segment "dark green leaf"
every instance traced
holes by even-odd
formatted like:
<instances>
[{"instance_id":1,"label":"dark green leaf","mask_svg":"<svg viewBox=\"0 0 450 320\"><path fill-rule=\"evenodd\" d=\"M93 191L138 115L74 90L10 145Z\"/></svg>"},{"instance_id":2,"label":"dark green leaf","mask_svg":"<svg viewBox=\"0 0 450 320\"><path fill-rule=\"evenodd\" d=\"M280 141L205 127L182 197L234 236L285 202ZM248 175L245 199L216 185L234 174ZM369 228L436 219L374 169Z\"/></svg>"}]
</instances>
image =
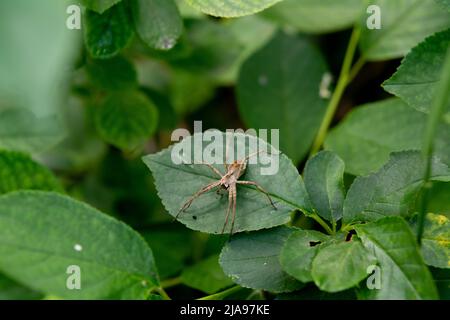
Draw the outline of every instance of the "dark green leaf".
<instances>
[{"instance_id":1,"label":"dark green leaf","mask_svg":"<svg viewBox=\"0 0 450 320\"><path fill-rule=\"evenodd\" d=\"M282 227L246 234L237 235L230 240L223 249L220 258L220 264L225 272L233 281L242 286L254 289L260 289L275 292L290 292L300 288L304 285L287 274L282 270L278 260L280 252L286 240L294 229Z\"/></svg>"},{"instance_id":2,"label":"dark green leaf","mask_svg":"<svg viewBox=\"0 0 450 320\"><path fill-rule=\"evenodd\" d=\"M381 288L370 290L366 288L362 290L365 298L390 300L395 299L437 299L437 292L430 273L425 265L419 252L414 235L405 221L399 217L387 217L378 221L363 225L358 225L356 228L357 235L361 238L364 245L377 259L381 272Z\"/></svg>"},{"instance_id":3,"label":"dark green leaf","mask_svg":"<svg viewBox=\"0 0 450 320\"><path fill-rule=\"evenodd\" d=\"M441 77L447 51L449 47L450 29L431 36L412 50L405 58L395 74L383 84L385 90L401 98L411 106L420 111L429 112L437 92ZM450 122L450 98L447 99L446 110Z\"/></svg>"},{"instance_id":4,"label":"dark green leaf","mask_svg":"<svg viewBox=\"0 0 450 320\"><path fill-rule=\"evenodd\" d=\"M132 63L123 57L116 57L112 59L91 61L86 65L86 69L89 76L94 85L100 89L113 91L118 90L125 90L135 88L138 84L136 71Z\"/></svg>"},{"instance_id":5,"label":"dark green leaf","mask_svg":"<svg viewBox=\"0 0 450 320\"><path fill-rule=\"evenodd\" d=\"M173 0L132 0L132 5L133 17L136 29L140 37L146 44L152 48L162 50L169 50L173 48L182 32L183 28L183 23L177 7Z\"/></svg>"},{"instance_id":6,"label":"dark green leaf","mask_svg":"<svg viewBox=\"0 0 450 320\"><path fill-rule=\"evenodd\" d=\"M218 261L220 256L217 254L210 257L196 264L185 269L184 270L181 276L182 283L193 288L200 290L208 294L212 294L233 284L230 278L225 275L220 266Z\"/></svg>"},{"instance_id":7,"label":"dark green leaf","mask_svg":"<svg viewBox=\"0 0 450 320\"><path fill-rule=\"evenodd\" d=\"M309 160L306 164L304 172L304 176L305 186L311 200L312 205L320 216L334 223L342 217L343 205L345 195L345 191L343 179L345 164L336 154L328 151L323 151L318 154Z\"/></svg>"},{"instance_id":8,"label":"dark green leaf","mask_svg":"<svg viewBox=\"0 0 450 320\"><path fill-rule=\"evenodd\" d=\"M414 205L417 195L420 190L422 182L425 162L420 152L412 151L407 151L392 154L389 162L378 171L368 176L356 178L349 190L344 203L344 222L346 224L357 221L373 221L381 218L387 216L397 215L406 216ZM450 181L450 171L448 167L440 162L437 158L434 158L432 168L432 180Z\"/></svg>"},{"instance_id":9,"label":"dark green leaf","mask_svg":"<svg viewBox=\"0 0 450 320\"><path fill-rule=\"evenodd\" d=\"M131 21L129 9L127 2L121 2L106 11L102 14L86 9L84 23L85 41L87 49L91 56L95 58L102 59L110 58L116 55L124 48L128 45L132 38L134 33Z\"/></svg>"},{"instance_id":10,"label":"dark green leaf","mask_svg":"<svg viewBox=\"0 0 450 320\"><path fill-rule=\"evenodd\" d=\"M73 299L87 299L122 298L140 299L145 298L151 287L158 285L158 280L151 250L140 236L126 225L82 203L54 193L28 191L11 193L0 197L0 270L9 276L34 289L64 298ZM76 265L80 268L81 290L69 290L66 285L69 276L67 267Z\"/></svg>"},{"instance_id":11,"label":"dark green leaf","mask_svg":"<svg viewBox=\"0 0 450 320\"><path fill-rule=\"evenodd\" d=\"M323 77L327 72L327 66L319 50L304 38L286 34L278 33L268 45L258 51L243 64L240 72L237 89L240 114L247 126L255 129L264 128L275 128L280 130L280 150L284 152L297 164L307 152L316 134L327 105L326 99L320 97L320 85Z\"/></svg>"},{"instance_id":12,"label":"dark green leaf","mask_svg":"<svg viewBox=\"0 0 450 320\"><path fill-rule=\"evenodd\" d=\"M96 112L96 125L97 129L104 140L120 148L127 150L132 150L142 145L156 130L158 121L158 111L152 102L144 95L138 91L124 91L110 94L102 106L100 106Z\"/></svg>"},{"instance_id":13,"label":"dark green leaf","mask_svg":"<svg viewBox=\"0 0 450 320\"><path fill-rule=\"evenodd\" d=\"M43 295L38 292L29 289L21 285L5 276L0 273L0 300L32 300L41 299Z\"/></svg>"},{"instance_id":14,"label":"dark green leaf","mask_svg":"<svg viewBox=\"0 0 450 320\"><path fill-rule=\"evenodd\" d=\"M311 274L312 262L318 251L322 247L327 245L331 238L323 233L311 230L297 230L288 237L280 253L280 263L284 271L302 282L308 282L313 280Z\"/></svg>"},{"instance_id":15,"label":"dark green leaf","mask_svg":"<svg viewBox=\"0 0 450 320\"><path fill-rule=\"evenodd\" d=\"M272 227L286 223L290 218L289 212L296 209L310 212L310 204L302 180L293 164L284 154L274 154L265 156L272 160L272 166L278 161L279 167L275 174L267 175L272 169L266 164L261 164L261 155L254 157L253 161L259 159L257 163L249 163L245 172L240 180L254 181L261 185L271 196L277 207L277 211L273 208L265 195L252 187L238 185L237 190L237 205L234 232L249 231ZM186 137L183 141L156 154L147 156L143 160L152 171L158 192L166 209L172 216L176 216L185 202L194 194L203 187L220 179L207 166L200 164L185 164L189 159L185 159L184 164L179 154L182 149L192 151L193 144L202 154L211 143L202 139L202 135L198 133L193 136ZM226 212L228 205L228 197L215 194L215 189L195 200L190 208L179 215L178 220L191 229L209 233L221 233L224 225ZM258 150L271 150L269 145L260 139L252 136L235 133L234 138L236 149L243 153L242 157L237 155L235 160L241 160L247 155L252 154L256 151L255 146L259 144ZM225 140L230 140L229 145L233 145L230 133L226 139L225 134L219 131L211 131L215 133L213 140L222 146L222 150L216 150L221 157L220 163L224 163L226 144ZM213 165L220 171L224 171L223 165ZM172 159L180 160L180 164L175 164ZM231 230L230 222L225 230ZM227 162L233 161L230 157Z\"/></svg>"},{"instance_id":16,"label":"dark green leaf","mask_svg":"<svg viewBox=\"0 0 450 320\"><path fill-rule=\"evenodd\" d=\"M83 5L89 9L97 12L101 14L102 13L113 6L114 5L123 0L80 0Z\"/></svg>"},{"instance_id":17,"label":"dark green leaf","mask_svg":"<svg viewBox=\"0 0 450 320\"><path fill-rule=\"evenodd\" d=\"M62 188L60 184L54 176L48 169L32 160L28 155L16 152L6 151L0 151L0 194L21 190L33 190L56 191L62 191Z\"/></svg>"}]
</instances>

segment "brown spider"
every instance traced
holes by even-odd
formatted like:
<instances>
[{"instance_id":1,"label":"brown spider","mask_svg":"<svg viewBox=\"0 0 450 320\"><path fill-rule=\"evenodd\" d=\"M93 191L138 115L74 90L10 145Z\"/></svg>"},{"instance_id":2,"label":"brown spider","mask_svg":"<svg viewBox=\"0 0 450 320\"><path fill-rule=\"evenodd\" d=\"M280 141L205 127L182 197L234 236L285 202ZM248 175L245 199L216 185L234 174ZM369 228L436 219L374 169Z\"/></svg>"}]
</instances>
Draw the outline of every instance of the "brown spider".
<instances>
[{"instance_id":1,"label":"brown spider","mask_svg":"<svg viewBox=\"0 0 450 320\"><path fill-rule=\"evenodd\" d=\"M222 188L228 191L228 208L226 213L225 222L222 231L222 235L228 223L230 213L232 210L232 222L230 234L232 236L236 213L237 184L254 186L258 190L266 195L272 206L277 209L268 192L255 182L249 181L238 180L244 173L246 170L248 159L260 152L257 152L239 161L235 161L230 164L224 164L226 172L224 175L217 169L209 163L198 163L200 164L208 166L214 173L220 177L220 179L205 186L192 196L182 207L174 219L177 219L181 213L186 211L191 205L195 199L217 187L219 192L221 187Z\"/></svg>"}]
</instances>

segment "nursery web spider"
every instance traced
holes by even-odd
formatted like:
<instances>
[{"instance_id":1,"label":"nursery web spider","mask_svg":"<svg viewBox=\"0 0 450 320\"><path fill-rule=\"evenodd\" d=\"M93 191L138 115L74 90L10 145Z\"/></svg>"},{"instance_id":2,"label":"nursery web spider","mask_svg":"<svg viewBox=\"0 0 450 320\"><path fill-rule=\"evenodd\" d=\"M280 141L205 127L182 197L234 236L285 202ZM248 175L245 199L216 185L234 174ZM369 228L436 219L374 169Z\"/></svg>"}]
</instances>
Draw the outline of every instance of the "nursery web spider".
<instances>
[{"instance_id":1,"label":"nursery web spider","mask_svg":"<svg viewBox=\"0 0 450 320\"><path fill-rule=\"evenodd\" d=\"M227 190L228 194L228 206L224 223L221 234L223 234L229 220L230 213L232 212L232 221L230 234L232 236L236 214L237 184L254 186L258 190L266 195L272 206L277 209L268 192L263 189L260 185L253 181L238 180L244 174L247 167L247 163L250 157L257 155L261 151L250 155L241 160L235 161L228 165L225 160L224 166L226 172L224 175L216 168L208 163L198 163L209 167L220 179L205 186L193 195L181 208L175 218L176 220L181 213L186 211L197 198L215 188L219 188L216 190L219 192L221 188Z\"/></svg>"}]
</instances>

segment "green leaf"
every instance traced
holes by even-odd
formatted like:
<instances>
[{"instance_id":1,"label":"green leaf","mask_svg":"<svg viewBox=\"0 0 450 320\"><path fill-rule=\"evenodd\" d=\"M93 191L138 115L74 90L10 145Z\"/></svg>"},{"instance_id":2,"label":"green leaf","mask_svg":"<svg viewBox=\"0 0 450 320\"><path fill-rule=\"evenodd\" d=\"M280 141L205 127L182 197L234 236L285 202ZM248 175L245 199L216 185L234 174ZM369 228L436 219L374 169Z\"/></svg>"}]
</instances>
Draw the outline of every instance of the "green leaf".
<instances>
[{"instance_id":1,"label":"green leaf","mask_svg":"<svg viewBox=\"0 0 450 320\"><path fill-rule=\"evenodd\" d=\"M285 0L262 13L263 16L283 26L287 26L292 27L301 32L314 33L328 33L338 31L349 27L353 25L363 13L365 8L363 0L323 0L319 1L315 0Z\"/></svg>"},{"instance_id":2,"label":"green leaf","mask_svg":"<svg viewBox=\"0 0 450 320\"><path fill-rule=\"evenodd\" d=\"M437 299L437 292L430 273L423 261L416 243L415 237L406 222L401 217L387 217L378 221L363 225L359 225L355 228L364 245L377 259L381 272L381 288L377 290L366 290L366 297L373 299L384 299L389 300L396 299Z\"/></svg>"},{"instance_id":3,"label":"green leaf","mask_svg":"<svg viewBox=\"0 0 450 320\"><path fill-rule=\"evenodd\" d=\"M297 281L282 270L278 260L280 252L286 240L294 230L284 227L280 227L252 233L238 235L230 240L223 249L220 258L220 263L225 273L236 283L244 287L261 290L265 290L277 293L294 291L303 287L302 283Z\"/></svg>"},{"instance_id":4,"label":"green leaf","mask_svg":"<svg viewBox=\"0 0 450 320\"><path fill-rule=\"evenodd\" d=\"M374 264L375 260L370 255L359 241L353 240L352 241L333 244L320 248L312 263L312 269L311 274L316 285L322 290L328 292L336 292L345 290L355 286L362 280L368 276L366 271L369 266Z\"/></svg>"},{"instance_id":5,"label":"green leaf","mask_svg":"<svg viewBox=\"0 0 450 320\"><path fill-rule=\"evenodd\" d=\"M322 151L309 160L306 164L304 172L304 176L305 186L310 198L312 204L320 216L335 224L342 216L343 206L345 195L345 189L343 180L345 164L336 154L328 151Z\"/></svg>"},{"instance_id":6,"label":"green leaf","mask_svg":"<svg viewBox=\"0 0 450 320\"><path fill-rule=\"evenodd\" d=\"M449 10L450 10L450 0L436 0L437 2L445 7Z\"/></svg>"},{"instance_id":7,"label":"green leaf","mask_svg":"<svg viewBox=\"0 0 450 320\"><path fill-rule=\"evenodd\" d=\"M386 216L398 215L405 216L410 212L415 203L416 198L421 187L425 165L425 161L419 151L406 151L392 154L388 163L376 172L368 176L356 178L348 192L344 204L344 222L346 224L357 221L373 221ZM450 171L448 167L440 162L437 158L433 158L432 171L432 180L450 181Z\"/></svg>"},{"instance_id":8,"label":"green leaf","mask_svg":"<svg viewBox=\"0 0 450 320\"><path fill-rule=\"evenodd\" d=\"M122 0L80 0L83 6L87 7L89 9L101 14Z\"/></svg>"},{"instance_id":9,"label":"green leaf","mask_svg":"<svg viewBox=\"0 0 450 320\"><path fill-rule=\"evenodd\" d=\"M431 36L414 48L405 58L395 74L383 84L385 90L401 98L411 106L420 111L429 112L431 107L439 85L447 51L449 47L450 29ZM446 104L447 117L450 119L450 97Z\"/></svg>"},{"instance_id":10,"label":"green leaf","mask_svg":"<svg viewBox=\"0 0 450 320\"><path fill-rule=\"evenodd\" d=\"M288 237L280 253L280 263L284 271L295 278L303 282L309 282L313 280L312 276L311 276L312 262L318 251L322 247L327 245L331 238L323 233L311 230L297 230Z\"/></svg>"},{"instance_id":11,"label":"green leaf","mask_svg":"<svg viewBox=\"0 0 450 320\"><path fill-rule=\"evenodd\" d=\"M237 86L237 91L240 114L246 125L251 128L276 128L280 130L280 150L284 152L297 164L306 154L317 132L326 108L327 101L319 96L319 90L322 79L327 72L327 66L319 50L306 39L297 36L278 33L268 44L248 59L241 68Z\"/></svg>"},{"instance_id":12,"label":"green leaf","mask_svg":"<svg viewBox=\"0 0 450 320\"><path fill-rule=\"evenodd\" d=\"M12 278L34 289L50 294L69 299L100 299L117 298L144 299L152 286L158 286L158 278L151 250L140 236L126 225L84 204L67 197L52 193L32 191L11 193L0 197L0 270ZM67 272L69 266L78 266L80 271L81 290L69 290L65 284L70 276Z\"/></svg>"},{"instance_id":13,"label":"green leaf","mask_svg":"<svg viewBox=\"0 0 450 320\"><path fill-rule=\"evenodd\" d=\"M134 22L138 33L140 37L146 44L152 48L162 50L169 50L173 48L182 32L183 28L183 23L177 7L173 0L132 0L132 9Z\"/></svg>"},{"instance_id":14,"label":"green leaf","mask_svg":"<svg viewBox=\"0 0 450 320\"><path fill-rule=\"evenodd\" d=\"M380 7L381 13L381 29L377 29L371 30L366 27L366 23L368 16L364 14L361 24L362 34L360 43L362 52L364 57L369 60L384 60L402 57L425 38L430 35L438 31L444 30L450 26L450 14L444 10L433 0L371 0L369 5L376 5Z\"/></svg>"},{"instance_id":15,"label":"green leaf","mask_svg":"<svg viewBox=\"0 0 450 320\"><path fill-rule=\"evenodd\" d=\"M393 98L357 107L335 128L330 131L325 142L325 148L335 152L344 160L346 172L355 175L366 175L379 169L389 158L391 152L410 150L421 150L424 132L428 116L413 109L397 98ZM435 155L445 163L450 165L450 146L448 142L450 138L450 125L441 124L436 138Z\"/></svg>"},{"instance_id":16,"label":"green leaf","mask_svg":"<svg viewBox=\"0 0 450 320\"><path fill-rule=\"evenodd\" d=\"M99 133L104 140L122 149L128 150L132 150L142 145L156 130L158 121L158 113L156 108L152 102L143 94L138 91L125 91L123 92L111 93L103 104L96 111L96 126Z\"/></svg>"},{"instance_id":17,"label":"green leaf","mask_svg":"<svg viewBox=\"0 0 450 320\"><path fill-rule=\"evenodd\" d=\"M90 10L86 10L84 22L85 44L88 51L93 58L102 59L110 58L116 55L129 44L133 36L134 32L131 21L129 9L126 1L117 4L101 14Z\"/></svg>"},{"instance_id":18,"label":"green leaf","mask_svg":"<svg viewBox=\"0 0 450 320\"><path fill-rule=\"evenodd\" d=\"M275 203L277 210L273 208L264 194L249 186L237 185L237 202L234 232L250 231L277 226L289 221L291 211L296 209L310 212L310 204L301 178L291 161L284 154L275 154L272 150L272 156L266 155L267 160L272 161L272 166L278 161L279 167L274 175L266 175L269 165L261 163L261 155L253 157L253 162L258 159L258 163L249 163L245 172L240 180L247 180L256 182L269 193ZM205 186L220 179L207 166L200 164L185 164L193 163L192 159L182 158L179 154L182 150L193 153L191 148L195 146L196 150L195 161L199 161L199 152L209 155L205 148L212 144L207 141L202 141L202 133L197 133L192 136L187 137L181 142L156 154L145 156L143 160L153 173L158 194L170 215L176 217L185 202L190 199L192 195ZM221 196L215 193L214 190L199 197L193 202L191 207L178 215L178 220L190 228L208 233L221 233L224 225L226 212L228 205L228 196ZM234 160L240 160L256 151L255 145L259 145L258 150L270 150L271 146L256 137L235 132L233 139L231 133L227 135L219 131L211 131L214 135L214 143L218 143L222 150L216 150L219 164L213 166L224 174L223 165L227 139L230 149L233 141L236 149L241 151L243 156L237 155ZM175 164L172 159L180 160L179 164ZM229 158L227 164L234 159ZM230 222L226 230L231 228Z\"/></svg>"},{"instance_id":19,"label":"green leaf","mask_svg":"<svg viewBox=\"0 0 450 320\"><path fill-rule=\"evenodd\" d=\"M450 193L450 183L438 182L434 182L431 190L429 199L428 204L428 211L446 215L450 219L450 201L448 201L448 196Z\"/></svg>"},{"instance_id":20,"label":"green leaf","mask_svg":"<svg viewBox=\"0 0 450 320\"><path fill-rule=\"evenodd\" d=\"M42 298L42 294L29 289L21 285L5 276L0 273L0 301L3 300L36 300Z\"/></svg>"},{"instance_id":21,"label":"green leaf","mask_svg":"<svg viewBox=\"0 0 450 320\"><path fill-rule=\"evenodd\" d=\"M219 264L219 254L210 257L194 265L187 268L182 272L181 277L182 283L188 286L202 291L208 294L212 294L233 284L230 278L225 275L221 268Z\"/></svg>"},{"instance_id":22,"label":"green leaf","mask_svg":"<svg viewBox=\"0 0 450 320\"><path fill-rule=\"evenodd\" d=\"M9 151L0 151L0 194L21 190L33 190L56 191L62 191L61 185L51 172L50 170L31 159L28 155L21 153Z\"/></svg>"},{"instance_id":23,"label":"green leaf","mask_svg":"<svg viewBox=\"0 0 450 320\"><path fill-rule=\"evenodd\" d=\"M96 60L90 61L86 66L86 70L92 82L97 88L110 91L125 90L138 87L137 74L133 64L123 57L116 57L112 59L102 60Z\"/></svg>"},{"instance_id":24,"label":"green leaf","mask_svg":"<svg viewBox=\"0 0 450 320\"><path fill-rule=\"evenodd\" d=\"M185 1L195 8L207 14L218 17L237 17L254 14L267 8L283 0L223 0L219 1L213 0L187 0Z\"/></svg>"},{"instance_id":25,"label":"green leaf","mask_svg":"<svg viewBox=\"0 0 450 320\"><path fill-rule=\"evenodd\" d=\"M424 230L421 247L422 254L427 264L439 268L450 268L450 221L446 216L432 213L428 213L426 217Z\"/></svg>"}]
</instances>

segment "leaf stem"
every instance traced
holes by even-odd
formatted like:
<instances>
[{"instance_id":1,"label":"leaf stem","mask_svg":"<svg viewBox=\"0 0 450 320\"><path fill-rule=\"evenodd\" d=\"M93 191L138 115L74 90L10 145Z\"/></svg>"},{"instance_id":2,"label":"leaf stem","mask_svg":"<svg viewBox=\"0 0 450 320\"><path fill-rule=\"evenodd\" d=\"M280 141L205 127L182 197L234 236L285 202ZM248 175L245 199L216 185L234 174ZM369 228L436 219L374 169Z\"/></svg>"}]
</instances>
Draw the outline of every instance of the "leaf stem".
<instances>
[{"instance_id":1,"label":"leaf stem","mask_svg":"<svg viewBox=\"0 0 450 320\"><path fill-rule=\"evenodd\" d=\"M326 231L330 235L335 233L329 226L320 216L315 213L314 214L306 215L310 218L311 218L321 225Z\"/></svg>"},{"instance_id":2,"label":"leaf stem","mask_svg":"<svg viewBox=\"0 0 450 320\"><path fill-rule=\"evenodd\" d=\"M311 149L310 156L311 157L319 151L324 141L341 99L347 86L356 75L364 64L365 60L361 58L352 69L352 64L361 33L360 27L355 27L350 38L340 75L334 92L329 103L317 135Z\"/></svg>"},{"instance_id":3,"label":"leaf stem","mask_svg":"<svg viewBox=\"0 0 450 320\"><path fill-rule=\"evenodd\" d=\"M152 291L156 291L159 295L160 294L164 301L165 300L171 300L171 299L164 289L161 287L157 287L152 290Z\"/></svg>"},{"instance_id":4,"label":"leaf stem","mask_svg":"<svg viewBox=\"0 0 450 320\"><path fill-rule=\"evenodd\" d=\"M237 285L230 288L220 292L210 295L197 299L198 300L221 300L234 293L244 289L244 288L241 287Z\"/></svg>"},{"instance_id":5,"label":"leaf stem","mask_svg":"<svg viewBox=\"0 0 450 320\"><path fill-rule=\"evenodd\" d=\"M424 229L425 218L427 211L429 195L432 185L430 179L431 175L432 159L434 148L434 140L439 123L446 108L450 92L450 47L447 52L445 63L443 68L441 81L431 108L426 128L424 142L422 152L426 162L424 172L422 189L423 191L423 195L421 199L418 223L417 241L420 245Z\"/></svg>"},{"instance_id":6,"label":"leaf stem","mask_svg":"<svg viewBox=\"0 0 450 320\"><path fill-rule=\"evenodd\" d=\"M167 279L160 282L160 287L166 289L181 284L181 277L174 277L176 278Z\"/></svg>"}]
</instances>

